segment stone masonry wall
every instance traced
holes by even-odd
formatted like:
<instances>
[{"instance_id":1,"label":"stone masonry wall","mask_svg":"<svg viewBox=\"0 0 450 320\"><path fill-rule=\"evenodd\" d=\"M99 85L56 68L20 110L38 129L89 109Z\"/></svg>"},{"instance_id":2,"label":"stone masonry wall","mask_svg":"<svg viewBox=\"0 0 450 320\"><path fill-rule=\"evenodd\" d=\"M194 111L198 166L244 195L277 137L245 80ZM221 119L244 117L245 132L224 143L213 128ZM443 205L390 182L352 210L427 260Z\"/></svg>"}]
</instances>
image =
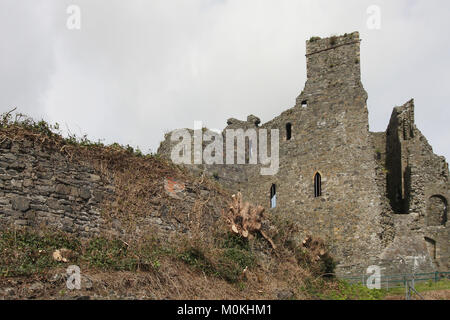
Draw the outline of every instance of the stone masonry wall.
<instances>
[{"instance_id":1,"label":"stone masonry wall","mask_svg":"<svg viewBox=\"0 0 450 320\"><path fill-rule=\"evenodd\" d=\"M298 97L296 106L261 127L280 130L280 171L275 177L252 177L258 181L247 188L249 197L263 204L268 203L271 184L277 185L277 207L270 210L275 214L291 219L297 223L301 229L299 240L309 233L324 238L330 245L338 264L338 273L353 272L364 267L370 259L374 260L382 249L385 236L382 225L382 208L383 200L377 189L376 178L376 165L373 153L369 152L370 138L368 127L367 95L360 81L359 46L360 44L358 32L345 36L307 42L307 62L308 78L302 94ZM314 197L314 177L317 172L322 176L322 196ZM286 140L286 123L292 124L292 140Z\"/></svg>"},{"instance_id":2,"label":"stone masonry wall","mask_svg":"<svg viewBox=\"0 0 450 320\"><path fill-rule=\"evenodd\" d=\"M190 162L193 164L184 164L187 168L197 175L205 174L219 182L225 188L234 192L243 191L248 182L248 174L255 168L251 168L246 164L237 164L236 155L235 156L234 164L222 165L194 164L194 130L190 129L184 129L189 133L192 138L191 143L191 155ZM248 129L258 129L260 121L257 117L250 115L246 121L241 121L233 118L227 119L227 126L223 131L221 135L223 140L223 157L222 162L226 164L226 136L225 134L227 129L243 129L244 131ZM173 148L180 142L171 140L173 132L171 132L165 135L165 139L160 144L158 150L158 154L170 160ZM245 156L246 163L248 163L249 157L249 142L247 138L245 142L246 151ZM203 134L208 133L214 136L220 135L205 128L202 130ZM202 150L211 142L202 141Z\"/></svg>"},{"instance_id":3,"label":"stone masonry wall","mask_svg":"<svg viewBox=\"0 0 450 320\"><path fill-rule=\"evenodd\" d=\"M260 176L260 165L248 165L238 166L218 165L202 168L202 172L214 172L218 181L235 191L242 191L247 199L264 207L272 213L296 223L299 227L298 241L308 234L322 237L327 241L338 264L337 272L340 276L364 272L369 265L381 265L384 273L448 270L449 262L447 216L448 192L448 167L444 159L433 154L432 150L414 123L414 106L412 100L402 107L395 108L387 132L369 133L368 119L367 94L361 82L360 69L360 35L356 32L342 36L323 39L313 38L306 42L307 80L304 89L297 99L295 106L274 119L259 126L259 119L250 115L246 122L230 118L226 129L278 129L280 133L280 170L275 176ZM317 198L314 193L314 178L317 173L321 176L322 195ZM276 185L276 208L271 208L271 186ZM168 137L158 152L168 155ZM231 172L234 178L233 184L225 180ZM290 140L287 132L289 127L291 132Z\"/></svg>"},{"instance_id":4,"label":"stone masonry wall","mask_svg":"<svg viewBox=\"0 0 450 320\"><path fill-rule=\"evenodd\" d=\"M388 170L388 182L391 181L394 185L387 189L387 195L399 215L393 215L398 220L403 220L402 226L397 228L397 234L405 238L413 238L428 250L429 257L425 257L421 260L431 258L434 268L448 270L450 266L450 254L449 250L450 236L448 225L448 200L450 196L450 186L448 178L449 170L445 158L435 155L431 147L414 122L414 101L412 100L403 105L394 109L389 126L386 133L387 137L387 151L392 154L388 157L391 162L385 162ZM390 180L389 176L396 176Z\"/></svg>"},{"instance_id":5,"label":"stone masonry wall","mask_svg":"<svg viewBox=\"0 0 450 320\"><path fill-rule=\"evenodd\" d=\"M31 140L17 141L6 140L0 146L0 226L45 226L58 229L66 232L78 234L84 238L99 233L102 222L99 209L104 197L112 194L113 188L111 184L105 183L92 167L75 165L58 152L49 152Z\"/></svg>"},{"instance_id":6,"label":"stone masonry wall","mask_svg":"<svg viewBox=\"0 0 450 320\"><path fill-rule=\"evenodd\" d=\"M220 217L222 209L226 207L229 197L204 183L198 183L189 175L182 175L177 179L173 179L171 167L162 167L169 176L160 176L157 172L152 174L156 180L152 185L151 196L147 197L140 213L134 216L124 208L124 220L119 216L111 216L108 210L110 204L117 200L127 203L127 194L117 192L124 185L116 185L114 173L106 169L100 170L88 161L73 160L70 156L32 139L11 139L2 137L0 148L0 229L6 229L27 227L39 230L59 230L83 238L87 238L103 235L110 235L122 237L137 237L157 234L160 239L173 235L178 236L183 233L189 233L193 217L202 214L202 225L209 226ZM165 187L172 188L174 192L166 192ZM134 186L134 181L130 181L130 186ZM133 223L130 228L131 219Z\"/></svg>"}]
</instances>

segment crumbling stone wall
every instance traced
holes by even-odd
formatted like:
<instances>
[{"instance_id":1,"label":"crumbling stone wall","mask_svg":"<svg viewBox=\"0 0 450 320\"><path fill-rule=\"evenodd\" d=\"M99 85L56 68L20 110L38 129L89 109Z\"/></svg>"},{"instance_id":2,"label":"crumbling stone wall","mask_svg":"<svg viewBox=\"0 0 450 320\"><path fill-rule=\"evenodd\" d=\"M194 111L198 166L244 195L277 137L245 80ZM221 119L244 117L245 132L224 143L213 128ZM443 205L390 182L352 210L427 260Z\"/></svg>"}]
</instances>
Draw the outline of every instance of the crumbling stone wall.
<instances>
[{"instance_id":1,"label":"crumbling stone wall","mask_svg":"<svg viewBox=\"0 0 450 320\"><path fill-rule=\"evenodd\" d=\"M234 160L234 164L222 165L209 165L204 163L200 164L194 164L194 130L186 128L192 138L191 145L191 164L184 164L187 168L197 175L205 174L219 182L225 188L234 192L243 191L248 182L248 176L250 172L255 170L255 168L251 168L246 164L237 164L237 154L236 156L237 142L234 147L235 153ZM252 115L248 115L247 121L243 121L232 118L227 120L227 126L220 135L221 135L223 143L223 156L222 163L226 164L226 129L243 129L245 131L249 129L259 129L260 119ZM172 136L173 132L169 132L165 136L158 149L158 154L168 159L171 159L172 150L180 141L172 141ZM249 140L245 139L245 162L249 163ZM203 134L209 133L210 135L215 137L220 134L205 128L202 131ZM211 142L202 141L202 150Z\"/></svg>"},{"instance_id":2,"label":"crumbling stone wall","mask_svg":"<svg viewBox=\"0 0 450 320\"><path fill-rule=\"evenodd\" d=\"M268 202L271 183L277 185L277 207L270 210L275 214L291 219L297 223L301 229L299 239L310 233L324 238L331 245L331 251L339 263L338 273L354 272L382 250L384 234L382 224L382 198L378 191L376 180L376 164L373 153L368 151L371 144L368 127L367 94L360 81L359 48L360 44L358 32L345 36L311 41L307 41L307 65L308 77L304 90L298 98L295 106L261 127L266 128L279 129L281 133L280 150L280 171L275 177L252 177L258 181L248 188L249 198L263 204ZM314 177L317 172L321 175L322 185L322 196L314 197ZM286 140L286 123L292 124L292 140Z\"/></svg>"},{"instance_id":3,"label":"crumbling stone wall","mask_svg":"<svg viewBox=\"0 0 450 320\"><path fill-rule=\"evenodd\" d=\"M449 195L448 165L444 157L440 157L434 154L432 148L415 124L414 119L414 101L410 100L403 106L394 108L386 134L387 148L387 154L386 166L388 170L388 182L387 195L393 205L394 212L407 215L402 219L406 220L404 228L398 228L397 233L405 237L416 238L419 243L428 245L433 244L435 253L430 256L435 268L448 270L450 263L450 254L449 250L450 236L447 224L447 207Z\"/></svg>"},{"instance_id":4,"label":"crumbling stone wall","mask_svg":"<svg viewBox=\"0 0 450 320\"><path fill-rule=\"evenodd\" d=\"M0 146L0 226L30 226L37 227L44 226L58 229L70 233L74 233L84 237L91 236L98 233L102 224L102 220L99 209L104 197L112 194L114 188L110 183L104 182L92 166L76 166L60 153L47 151L39 145L30 140L14 141L7 139Z\"/></svg>"},{"instance_id":5,"label":"crumbling stone wall","mask_svg":"<svg viewBox=\"0 0 450 320\"><path fill-rule=\"evenodd\" d=\"M230 166L213 166L203 171L216 172L218 181L237 191L242 191L247 199L265 207L273 213L297 223L300 228L299 239L310 233L326 239L338 263L337 274L342 275L364 272L368 266L377 264L383 267L385 273L448 270L450 256L448 250L449 237L446 222L448 195L448 167L444 158L436 156L414 123L414 105L412 100L401 107L395 108L386 132L371 133L368 125L367 94L361 82L360 69L360 35L356 32L342 36L323 39L313 38L306 43L307 71L307 81L304 89L297 99L295 106L274 119L260 126L252 123L256 118L252 115L246 122L232 119L228 123L228 128L278 129L280 133L280 170L275 176L260 176L260 165ZM322 192L321 196L315 197L314 176L320 173ZM276 207L271 209L271 186L276 185ZM224 178L232 171L237 183L227 183ZM167 155L167 137L159 151Z\"/></svg>"},{"instance_id":6,"label":"crumbling stone wall","mask_svg":"<svg viewBox=\"0 0 450 320\"><path fill-rule=\"evenodd\" d=\"M83 238L108 235L123 237L138 237L156 234L161 240L174 234L189 233L197 215L202 215L201 225L211 225L218 220L230 197L205 183L194 181L190 175L181 175L182 178L171 181L181 187L171 190L165 186L173 176L165 176L154 173L158 180L151 183L153 196L147 198L145 210L135 217L124 208L123 217L111 214L114 206L130 200L122 197L117 192L123 185L117 184L117 173L99 165L92 158L81 161L63 152L59 148L49 147L38 139L13 139L2 134L0 146L0 229L25 227L37 230L59 230ZM163 171L170 174L175 171L159 163ZM135 157L130 154L124 157Z\"/></svg>"}]
</instances>

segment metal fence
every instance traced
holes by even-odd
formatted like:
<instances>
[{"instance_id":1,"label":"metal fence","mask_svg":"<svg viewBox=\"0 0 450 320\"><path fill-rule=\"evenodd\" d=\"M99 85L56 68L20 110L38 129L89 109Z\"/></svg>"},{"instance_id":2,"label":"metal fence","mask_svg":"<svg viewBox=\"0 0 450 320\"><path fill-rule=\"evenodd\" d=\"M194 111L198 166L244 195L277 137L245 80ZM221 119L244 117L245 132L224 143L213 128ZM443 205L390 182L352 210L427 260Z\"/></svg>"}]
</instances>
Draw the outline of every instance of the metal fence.
<instances>
[{"instance_id":1,"label":"metal fence","mask_svg":"<svg viewBox=\"0 0 450 320\"><path fill-rule=\"evenodd\" d=\"M411 283L425 282L430 281L437 282L443 279L450 279L450 272L434 272L430 273L422 273L406 274L384 275L382 274L380 279L381 289L387 289L399 287L407 287ZM368 279L371 275L364 274L360 276L349 276L341 277L339 278L353 284L361 283L365 286Z\"/></svg>"}]
</instances>

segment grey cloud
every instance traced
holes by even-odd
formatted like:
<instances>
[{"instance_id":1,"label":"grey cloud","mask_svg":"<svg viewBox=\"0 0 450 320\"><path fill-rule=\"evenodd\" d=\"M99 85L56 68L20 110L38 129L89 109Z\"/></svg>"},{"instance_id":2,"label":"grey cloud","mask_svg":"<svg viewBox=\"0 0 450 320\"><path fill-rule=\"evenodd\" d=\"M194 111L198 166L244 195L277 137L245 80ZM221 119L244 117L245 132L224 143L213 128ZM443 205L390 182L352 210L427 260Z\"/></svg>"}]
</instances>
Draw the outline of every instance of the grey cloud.
<instances>
[{"instance_id":1,"label":"grey cloud","mask_svg":"<svg viewBox=\"0 0 450 320\"><path fill-rule=\"evenodd\" d=\"M350 0L280 1L259 0L255 1L173 0L148 1L86 0L71 1L49 0L45 1L3 0L0 4L1 62L0 84L1 88L0 107L2 111L13 105L28 113L67 125L78 134L86 133L94 139L105 138L107 142L117 141L126 144L139 145L144 151L156 149L165 131L181 127L192 127L195 120L202 120L211 128L223 128L228 117L244 118L252 113L267 121L293 105L306 80L305 55L305 40L314 35L325 36L360 30L362 39L362 65L363 83L369 95L370 130L380 131L386 128L393 106L402 104L412 97L416 98L416 121L438 154L450 156L448 116L444 106L450 97L448 80L449 24L446 14L450 6L446 1L407 0L375 1L382 9L382 30L368 30L366 26L366 9L373 1ZM79 4L82 15L82 28L78 32L65 29L66 9L69 4Z\"/></svg>"}]
</instances>

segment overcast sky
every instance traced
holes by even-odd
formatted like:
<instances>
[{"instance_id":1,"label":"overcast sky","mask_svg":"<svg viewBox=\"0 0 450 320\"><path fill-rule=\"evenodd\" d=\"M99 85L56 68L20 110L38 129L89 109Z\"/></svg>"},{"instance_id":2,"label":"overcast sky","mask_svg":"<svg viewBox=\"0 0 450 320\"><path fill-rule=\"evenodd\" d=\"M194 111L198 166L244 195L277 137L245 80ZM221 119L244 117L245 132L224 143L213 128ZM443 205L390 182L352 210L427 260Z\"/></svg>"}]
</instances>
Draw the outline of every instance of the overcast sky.
<instances>
[{"instance_id":1,"label":"overcast sky","mask_svg":"<svg viewBox=\"0 0 450 320\"><path fill-rule=\"evenodd\" d=\"M325 36L359 31L362 39L361 58L363 84L369 95L368 105L371 131L385 131L393 108L415 97L417 126L426 136L437 154L450 158L449 102L450 98L449 62L450 45L450 0L389 0L385 1L341 0L322 1L318 0L102 0L0 0L0 111L4 112L16 107L21 112L59 124L77 135L87 134L92 140L103 139L105 143L117 142L140 147L144 152L155 151L165 132L176 128L193 127L194 120L201 120L209 128L223 129L229 117L244 119L253 113L265 123L295 104L295 99L302 90L306 79L305 41L312 36ZM71 15L66 12L69 5L78 5L81 11L81 30L69 30L65 24ZM381 30L367 28L367 7L377 4L381 10Z\"/></svg>"}]
</instances>

